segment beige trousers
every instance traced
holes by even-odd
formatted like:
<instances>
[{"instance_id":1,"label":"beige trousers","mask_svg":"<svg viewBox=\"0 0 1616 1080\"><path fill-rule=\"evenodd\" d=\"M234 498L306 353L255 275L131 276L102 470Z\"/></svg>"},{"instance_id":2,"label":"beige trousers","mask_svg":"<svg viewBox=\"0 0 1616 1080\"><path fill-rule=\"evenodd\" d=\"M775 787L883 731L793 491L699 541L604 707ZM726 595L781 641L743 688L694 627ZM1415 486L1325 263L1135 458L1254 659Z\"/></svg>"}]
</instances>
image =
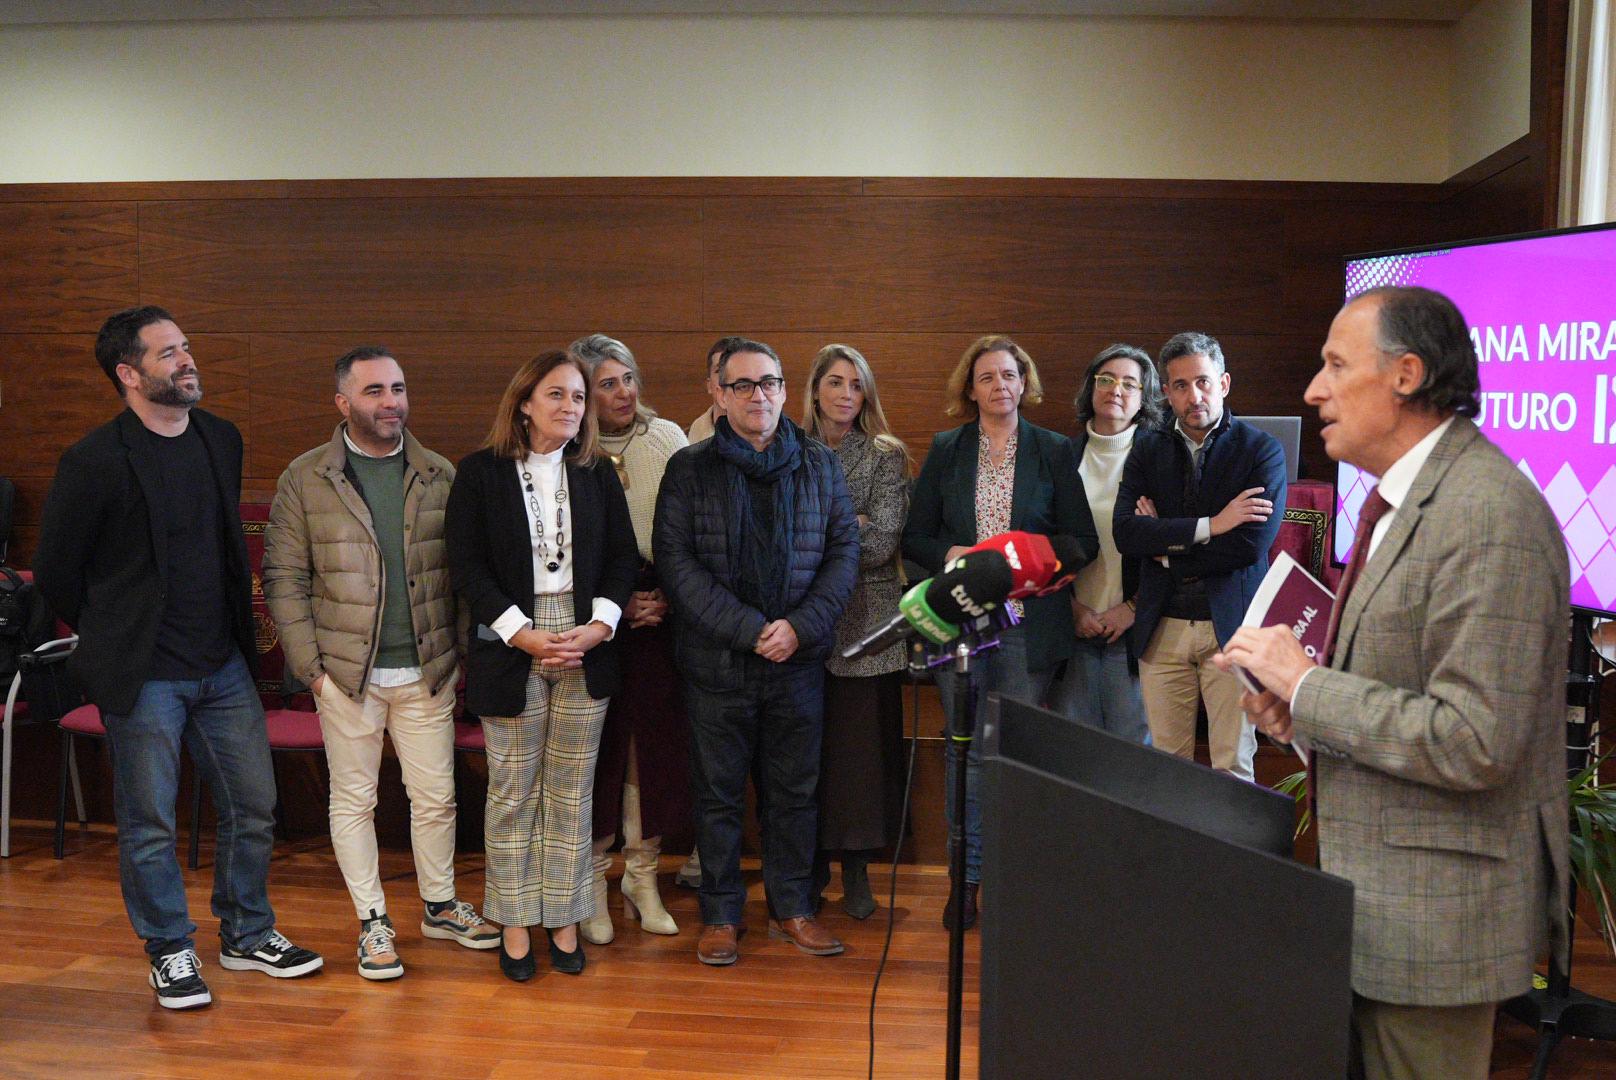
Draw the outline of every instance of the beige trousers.
<instances>
[{"instance_id":1,"label":"beige trousers","mask_svg":"<svg viewBox=\"0 0 1616 1080\"><path fill-rule=\"evenodd\" d=\"M1445 1007L1389 1004L1354 995L1352 1017L1356 1052L1360 1057L1363 1080L1485 1080L1489 1076L1494 1035L1495 1003Z\"/></svg>"},{"instance_id":2,"label":"beige trousers","mask_svg":"<svg viewBox=\"0 0 1616 1080\"><path fill-rule=\"evenodd\" d=\"M1239 706L1241 687L1236 677L1218 670L1209 660L1219 649L1212 621L1165 618L1161 619L1139 661L1140 683L1153 745L1160 749L1184 758L1193 758L1198 704L1204 699L1207 708L1210 757L1213 767L1248 781L1254 780L1253 761L1256 749L1256 731Z\"/></svg>"},{"instance_id":3,"label":"beige trousers","mask_svg":"<svg viewBox=\"0 0 1616 1080\"><path fill-rule=\"evenodd\" d=\"M360 919L387 912L379 871L374 816L384 731L391 736L410 803L410 833L420 895L425 902L440 902L454 898L455 806L453 729L454 681L449 679L435 696L423 680L397 687L368 686L363 701L356 702L338 691L328 677L316 700L330 773L330 820L332 848Z\"/></svg>"}]
</instances>

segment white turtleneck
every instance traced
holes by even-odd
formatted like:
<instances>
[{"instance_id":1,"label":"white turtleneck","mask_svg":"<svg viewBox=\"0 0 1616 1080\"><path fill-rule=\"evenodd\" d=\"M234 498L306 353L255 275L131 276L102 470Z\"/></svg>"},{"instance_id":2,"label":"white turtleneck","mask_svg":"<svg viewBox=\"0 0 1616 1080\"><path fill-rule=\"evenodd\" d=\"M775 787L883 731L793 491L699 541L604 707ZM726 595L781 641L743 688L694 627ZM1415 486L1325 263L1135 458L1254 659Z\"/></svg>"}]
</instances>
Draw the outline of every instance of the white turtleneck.
<instances>
[{"instance_id":1,"label":"white turtleneck","mask_svg":"<svg viewBox=\"0 0 1616 1080\"><path fill-rule=\"evenodd\" d=\"M1078 573L1073 587L1077 599L1097 612L1102 612L1123 602L1122 560L1112 532L1114 509L1124 465L1132 446L1137 424L1132 424L1116 435L1103 435L1096 432L1091 422L1088 426L1088 438L1079 470L1099 538L1099 556Z\"/></svg>"}]
</instances>

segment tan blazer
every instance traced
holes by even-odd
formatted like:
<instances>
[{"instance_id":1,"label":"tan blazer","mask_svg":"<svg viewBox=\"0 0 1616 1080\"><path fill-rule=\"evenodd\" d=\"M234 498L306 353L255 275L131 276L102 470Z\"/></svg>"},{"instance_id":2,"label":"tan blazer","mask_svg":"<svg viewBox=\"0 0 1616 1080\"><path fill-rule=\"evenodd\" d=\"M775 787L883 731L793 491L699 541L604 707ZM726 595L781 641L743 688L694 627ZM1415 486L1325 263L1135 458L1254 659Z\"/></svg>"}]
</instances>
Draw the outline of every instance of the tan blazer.
<instances>
[{"instance_id":1,"label":"tan blazer","mask_svg":"<svg viewBox=\"0 0 1616 1080\"><path fill-rule=\"evenodd\" d=\"M1569 584L1566 550L1552 514L1534 485L1462 416L1439 440L1346 602L1332 668L1308 673L1293 704L1295 731L1315 743L1321 867L1356 884L1352 985L1364 997L1398 1004L1453 1005L1503 1000L1529 989L1533 963L1547 944L1567 956L1568 818L1564 729Z\"/></svg>"}]
</instances>

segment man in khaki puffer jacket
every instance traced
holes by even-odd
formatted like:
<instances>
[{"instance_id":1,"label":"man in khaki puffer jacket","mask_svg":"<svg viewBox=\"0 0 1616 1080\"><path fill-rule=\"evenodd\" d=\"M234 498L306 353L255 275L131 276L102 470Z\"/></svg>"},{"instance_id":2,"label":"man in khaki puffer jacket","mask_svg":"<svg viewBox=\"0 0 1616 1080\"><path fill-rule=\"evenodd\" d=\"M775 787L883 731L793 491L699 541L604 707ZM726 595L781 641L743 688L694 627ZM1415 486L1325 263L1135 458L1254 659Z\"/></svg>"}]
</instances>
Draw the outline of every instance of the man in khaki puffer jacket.
<instances>
[{"instance_id":1,"label":"man in khaki puffer jacket","mask_svg":"<svg viewBox=\"0 0 1616 1080\"><path fill-rule=\"evenodd\" d=\"M455 829L453 714L459 669L456 602L449 579L442 521L455 471L446 459L426 449L407 431L408 405L403 373L388 349L367 346L351 350L336 362L336 406L344 418L329 443L298 456L280 476L265 537L263 588L290 671L310 688L317 702L329 765L331 842L360 920L358 971L367 980L395 979L403 974L379 876L374 813L384 730L391 734L410 802L412 845L424 911L421 934L481 949L496 947L500 933L485 923L472 905L455 898L453 872Z\"/></svg>"}]
</instances>

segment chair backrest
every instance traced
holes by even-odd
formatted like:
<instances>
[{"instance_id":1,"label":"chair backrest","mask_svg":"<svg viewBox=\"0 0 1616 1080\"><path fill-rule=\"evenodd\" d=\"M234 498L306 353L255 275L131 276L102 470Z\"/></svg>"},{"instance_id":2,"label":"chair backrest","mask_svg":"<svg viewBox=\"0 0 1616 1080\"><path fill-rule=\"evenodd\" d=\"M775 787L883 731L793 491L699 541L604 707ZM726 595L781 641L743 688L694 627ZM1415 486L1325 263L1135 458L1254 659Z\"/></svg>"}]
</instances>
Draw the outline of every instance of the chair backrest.
<instances>
[{"instance_id":1,"label":"chair backrest","mask_svg":"<svg viewBox=\"0 0 1616 1080\"><path fill-rule=\"evenodd\" d=\"M0 685L8 685L19 669L19 658L50 638L54 621L35 585L21 573L0 564Z\"/></svg>"},{"instance_id":2,"label":"chair backrest","mask_svg":"<svg viewBox=\"0 0 1616 1080\"><path fill-rule=\"evenodd\" d=\"M0 696L9 691L14 681L20 683L20 700L27 702L32 719L56 719L82 702L82 694L62 662L71 651L77 639L54 617L33 582L31 573L0 566Z\"/></svg>"},{"instance_id":3,"label":"chair backrest","mask_svg":"<svg viewBox=\"0 0 1616 1080\"><path fill-rule=\"evenodd\" d=\"M310 710L314 708L312 696L307 694L295 680L288 681L289 674L276 626L269 613L262 585L262 567L265 534L269 517L270 503L244 502L238 506L252 579L252 616L254 621L259 667L257 687L266 708L292 708Z\"/></svg>"}]
</instances>

